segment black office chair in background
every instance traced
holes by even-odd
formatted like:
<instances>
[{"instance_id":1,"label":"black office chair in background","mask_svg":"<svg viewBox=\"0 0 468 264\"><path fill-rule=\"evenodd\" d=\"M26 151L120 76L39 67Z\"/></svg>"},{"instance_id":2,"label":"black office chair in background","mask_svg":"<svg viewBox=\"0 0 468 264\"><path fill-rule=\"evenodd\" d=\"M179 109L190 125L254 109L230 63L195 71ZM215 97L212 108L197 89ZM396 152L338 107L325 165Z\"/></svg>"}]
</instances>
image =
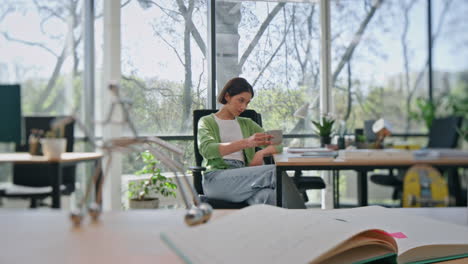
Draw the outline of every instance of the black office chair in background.
<instances>
[{"instance_id":1,"label":"black office chair in background","mask_svg":"<svg viewBox=\"0 0 468 264\"><path fill-rule=\"evenodd\" d=\"M454 116L450 116L450 117L434 119L429 132L429 140L426 148L456 148L458 141L459 135L458 131L460 128L463 120L462 117ZM403 190L403 177L406 171L402 170L397 170L399 174L395 175L391 169L389 175L375 174L370 177L371 181L376 184L386 186L393 187L392 199L395 200L401 199ZM451 176L448 181L453 180ZM454 186L452 187L459 188L459 186Z\"/></svg>"},{"instance_id":2,"label":"black office chair in background","mask_svg":"<svg viewBox=\"0 0 468 264\"><path fill-rule=\"evenodd\" d=\"M6 185L0 193L0 197L26 199L30 199L30 208L35 208L41 205L41 201L51 195L52 192L51 181L47 165L33 164L13 164L13 177L12 184ZM64 118L53 116L25 116L24 121L26 136L26 143L22 145L16 144L16 152L28 152L29 146L28 139L32 129L40 129L44 131L50 130L51 122L56 118ZM63 195L69 195L75 191L75 174L76 166L71 166L63 168L62 175L62 182L61 191ZM73 152L74 138L74 123L72 122L65 126L64 136L67 139L66 152Z\"/></svg>"}]
</instances>

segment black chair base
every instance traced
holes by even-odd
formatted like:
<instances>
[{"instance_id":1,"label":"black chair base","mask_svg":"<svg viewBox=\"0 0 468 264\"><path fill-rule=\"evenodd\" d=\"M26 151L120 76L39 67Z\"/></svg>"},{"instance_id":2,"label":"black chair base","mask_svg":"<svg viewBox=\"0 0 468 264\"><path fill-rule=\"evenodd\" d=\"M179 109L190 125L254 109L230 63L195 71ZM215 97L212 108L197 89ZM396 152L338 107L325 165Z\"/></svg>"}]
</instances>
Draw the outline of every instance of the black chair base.
<instances>
[{"instance_id":1,"label":"black chair base","mask_svg":"<svg viewBox=\"0 0 468 264\"><path fill-rule=\"evenodd\" d=\"M294 178L294 182L302 196L304 202L308 202L309 200L306 191L310 189L323 189L326 187L325 183L321 177L313 176L312 177L308 176L302 176L302 171L300 170L296 170L295 173Z\"/></svg>"},{"instance_id":2,"label":"black chair base","mask_svg":"<svg viewBox=\"0 0 468 264\"><path fill-rule=\"evenodd\" d=\"M5 184L0 186L0 197L16 199L30 199L30 208L36 208L40 206L45 206L50 207L51 205L44 203L43 200L51 196L52 192L52 187L34 187L24 186L13 184ZM62 185L61 190L62 194L66 191L66 186Z\"/></svg>"},{"instance_id":3,"label":"black chair base","mask_svg":"<svg viewBox=\"0 0 468 264\"><path fill-rule=\"evenodd\" d=\"M204 195L199 195L199 197L202 202L210 204L213 208L214 209L240 209L249 206L249 204L245 202L236 203L234 202L230 202L223 200L216 199L210 198Z\"/></svg>"},{"instance_id":4,"label":"black chair base","mask_svg":"<svg viewBox=\"0 0 468 264\"><path fill-rule=\"evenodd\" d=\"M384 186L393 187L394 189L392 196L392 200L397 200L401 199L402 195L402 190L403 182L391 174L389 175L383 175L375 174L370 177L371 181L376 184Z\"/></svg>"}]
</instances>

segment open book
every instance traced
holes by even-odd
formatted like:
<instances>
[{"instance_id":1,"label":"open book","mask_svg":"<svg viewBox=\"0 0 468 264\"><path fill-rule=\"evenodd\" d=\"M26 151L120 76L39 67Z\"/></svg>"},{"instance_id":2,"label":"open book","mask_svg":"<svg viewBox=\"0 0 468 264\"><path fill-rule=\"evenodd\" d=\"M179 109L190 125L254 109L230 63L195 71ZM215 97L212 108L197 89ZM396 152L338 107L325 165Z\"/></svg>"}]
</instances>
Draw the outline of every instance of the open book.
<instances>
[{"instance_id":1,"label":"open book","mask_svg":"<svg viewBox=\"0 0 468 264\"><path fill-rule=\"evenodd\" d=\"M359 263L427 263L468 257L468 227L442 222L418 216L397 213L390 209L374 206L349 209L329 210L291 210L265 205L253 205L195 228L176 230L168 230L161 234L161 239L187 263Z\"/></svg>"}]
</instances>

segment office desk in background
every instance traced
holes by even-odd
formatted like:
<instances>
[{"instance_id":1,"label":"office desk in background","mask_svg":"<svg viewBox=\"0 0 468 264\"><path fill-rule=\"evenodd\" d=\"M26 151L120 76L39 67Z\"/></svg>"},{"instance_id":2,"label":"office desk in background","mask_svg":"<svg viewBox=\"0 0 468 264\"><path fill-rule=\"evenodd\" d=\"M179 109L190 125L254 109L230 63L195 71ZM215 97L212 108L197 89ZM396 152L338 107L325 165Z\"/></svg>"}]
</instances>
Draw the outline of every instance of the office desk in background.
<instances>
[{"instance_id":1,"label":"office desk in background","mask_svg":"<svg viewBox=\"0 0 468 264\"><path fill-rule=\"evenodd\" d=\"M50 264L61 263L73 264L86 263L184 263L160 240L160 233L189 228L184 223L185 210L177 209L139 210L120 212L103 212L100 222L92 223L88 217L81 228L73 228L66 212L55 210L19 210L1 209L0 214L0 233L3 237L0 241L0 263L46 263ZM452 207L450 208L406 208L390 209L396 212L403 212L468 226L468 208ZM215 210L211 222L236 210Z\"/></svg>"},{"instance_id":2,"label":"office desk in background","mask_svg":"<svg viewBox=\"0 0 468 264\"><path fill-rule=\"evenodd\" d=\"M51 179L53 180L51 187L53 188L52 193L52 208L61 208L61 197L60 188L62 181L62 169L65 167L77 164L83 162L95 162L95 167L100 162L103 154L91 152L72 152L70 153L63 153L60 160L49 160L44 156L33 156L28 153L0 153L0 163L32 164L47 164L49 167L50 175L52 175ZM35 177L32 174L31 177Z\"/></svg>"},{"instance_id":3,"label":"office desk in background","mask_svg":"<svg viewBox=\"0 0 468 264\"><path fill-rule=\"evenodd\" d=\"M334 179L333 184L333 201L336 209L339 204L338 179L340 169L341 170L355 170L358 174L357 180L358 196L358 206L364 206L368 205L368 195L367 172L376 169L407 169L413 165L422 164L430 165L434 167L442 169L455 168L468 168L468 158L446 158L431 160L392 160L384 159L380 160L376 159L370 160L341 160L335 159L334 161L324 162L311 161L311 159L304 161L288 161L288 157L293 155L285 151L285 152L273 155L277 171L277 189L281 191L282 187L281 177L278 177L283 171L292 170L323 170L332 171ZM282 193L277 191L277 205L282 207Z\"/></svg>"}]
</instances>

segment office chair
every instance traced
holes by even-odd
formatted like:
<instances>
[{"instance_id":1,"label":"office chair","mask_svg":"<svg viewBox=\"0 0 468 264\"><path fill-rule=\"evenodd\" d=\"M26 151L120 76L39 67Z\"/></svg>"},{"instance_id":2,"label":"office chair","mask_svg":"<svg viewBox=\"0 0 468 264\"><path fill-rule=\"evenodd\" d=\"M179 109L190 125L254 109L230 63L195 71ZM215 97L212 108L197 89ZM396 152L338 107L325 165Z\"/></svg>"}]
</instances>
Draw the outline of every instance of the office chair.
<instances>
[{"instance_id":1,"label":"office chair","mask_svg":"<svg viewBox=\"0 0 468 264\"><path fill-rule=\"evenodd\" d=\"M450 117L434 119L431 127L429 133L429 140L426 148L456 148L458 141L459 135L458 130L461 126L463 120L462 117L456 116L450 116ZM393 170L390 170L390 174L388 175L375 174L370 177L371 181L376 184L385 186L389 186L394 188L392 196L392 199L395 200L401 199L402 194L403 190L403 176L406 172L403 170L398 170L398 176L393 174Z\"/></svg>"},{"instance_id":2,"label":"office chair","mask_svg":"<svg viewBox=\"0 0 468 264\"><path fill-rule=\"evenodd\" d=\"M194 187L199 196L201 201L209 204L215 209L240 209L249 205L245 202L238 202L240 203L226 201L224 200L210 198L204 195L202 184L202 173L207 169L201 166L203 158L200 153L198 147L197 139L198 133L198 122L201 117L212 114L217 112L217 110L204 109L200 110L193 110L193 122L194 144L194 150L196 165L189 168L192 172L193 176L193 181ZM261 116L253 110L247 109L239 116L251 118L255 122L261 126Z\"/></svg>"},{"instance_id":3,"label":"office chair","mask_svg":"<svg viewBox=\"0 0 468 264\"><path fill-rule=\"evenodd\" d=\"M47 165L37 164L13 164L13 177L12 184L6 184L0 187L4 191L0 193L1 197L11 198L30 199L30 208L35 208L42 205L41 201L51 195L52 191L51 184L52 180L49 175ZM31 129L40 129L46 131L50 130L51 122L56 118L62 118L53 116L26 116L24 119L26 136L26 140L31 133ZM76 166L71 166L63 168L62 175L62 182L61 191L63 195L69 195L75 191L75 172ZM74 124L73 122L66 125L64 135L67 140L66 151L73 152L74 138ZM16 152L28 152L29 144L27 140L24 145L16 144Z\"/></svg>"}]
</instances>

